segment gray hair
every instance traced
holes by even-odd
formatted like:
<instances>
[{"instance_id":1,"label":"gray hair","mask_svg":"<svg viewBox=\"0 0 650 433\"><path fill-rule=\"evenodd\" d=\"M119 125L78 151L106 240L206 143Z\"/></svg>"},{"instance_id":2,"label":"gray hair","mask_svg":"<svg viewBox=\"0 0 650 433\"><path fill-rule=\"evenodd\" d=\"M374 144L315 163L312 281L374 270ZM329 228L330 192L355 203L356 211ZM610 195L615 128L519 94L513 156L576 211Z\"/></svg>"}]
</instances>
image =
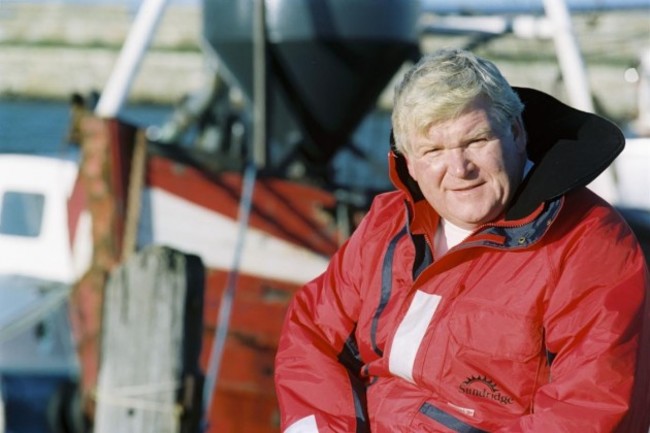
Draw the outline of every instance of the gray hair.
<instances>
[{"instance_id":1,"label":"gray hair","mask_svg":"<svg viewBox=\"0 0 650 433\"><path fill-rule=\"evenodd\" d=\"M433 124L457 118L479 95L487 96L494 110L492 114L499 128L506 127L513 120L522 114L523 104L517 95L498 69L492 62L479 57L468 51L459 49L442 49L424 57L407 72L395 89L392 122L396 147L399 152L408 153L407 138L410 133L424 134Z\"/></svg>"}]
</instances>

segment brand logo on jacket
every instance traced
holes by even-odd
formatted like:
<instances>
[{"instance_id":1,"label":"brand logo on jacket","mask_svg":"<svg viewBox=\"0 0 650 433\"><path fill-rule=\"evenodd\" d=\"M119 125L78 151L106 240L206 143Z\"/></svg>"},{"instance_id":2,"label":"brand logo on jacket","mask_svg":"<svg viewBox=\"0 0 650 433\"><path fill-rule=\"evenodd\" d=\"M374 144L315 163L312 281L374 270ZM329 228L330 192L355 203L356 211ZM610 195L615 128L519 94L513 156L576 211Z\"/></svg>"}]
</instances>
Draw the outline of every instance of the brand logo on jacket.
<instances>
[{"instance_id":1,"label":"brand logo on jacket","mask_svg":"<svg viewBox=\"0 0 650 433\"><path fill-rule=\"evenodd\" d=\"M498 388L497 384L491 379L485 376L471 376L459 385L459 391L465 394L481 398L492 400L504 405L512 404L512 398L509 396L502 393Z\"/></svg>"}]
</instances>

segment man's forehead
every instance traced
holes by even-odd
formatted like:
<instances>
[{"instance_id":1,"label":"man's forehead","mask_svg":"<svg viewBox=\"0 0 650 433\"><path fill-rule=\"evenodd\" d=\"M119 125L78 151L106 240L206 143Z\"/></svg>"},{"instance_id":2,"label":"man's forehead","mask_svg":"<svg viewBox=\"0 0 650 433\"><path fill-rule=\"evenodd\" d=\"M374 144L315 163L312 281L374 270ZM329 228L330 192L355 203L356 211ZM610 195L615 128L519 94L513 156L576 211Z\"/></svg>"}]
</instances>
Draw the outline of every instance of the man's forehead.
<instances>
[{"instance_id":1,"label":"man's forehead","mask_svg":"<svg viewBox=\"0 0 650 433\"><path fill-rule=\"evenodd\" d=\"M443 135L465 136L466 135L482 135L494 132L496 124L488 111L483 107L473 107L472 109L463 111L457 116L449 119L438 121L431 121L419 134L424 138L434 138Z\"/></svg>"}]
</instances>

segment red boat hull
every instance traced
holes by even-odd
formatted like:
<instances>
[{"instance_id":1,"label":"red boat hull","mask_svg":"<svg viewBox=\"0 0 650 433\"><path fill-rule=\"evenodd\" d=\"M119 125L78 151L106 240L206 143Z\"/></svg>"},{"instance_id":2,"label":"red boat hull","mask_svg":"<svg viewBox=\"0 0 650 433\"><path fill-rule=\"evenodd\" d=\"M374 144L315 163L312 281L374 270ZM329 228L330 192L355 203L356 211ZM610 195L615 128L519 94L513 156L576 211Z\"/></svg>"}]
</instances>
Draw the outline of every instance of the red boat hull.
<instances>
[{"instance_id":1,"label":"red boat hull","mask_svg":"<svg viewBox=\"0 0 650 433\"><path fill-rule=\"evenodd\" d=\"M341 241L330 211L336 204L333 195L317 188L279 179L263 178L255 183L248 229L251 240L245 244L241 269L237 270L235 295L220 369L207 419L209 432L232 433L267 433L280 431L273 380L274 357L287 304L296 290L315 272L326 263ZM199 363L203 372L207 371L220 305L232 268L233 248L242 188L242 174L233 172L209 173L160 155L149 153L144 164L144 189L140 192L149 202L149 209L139 217L150 219L150 241L155 244L165 238L165 245L201 257L206 267L204 301L202 348ZM93 219L94 258L92 267L78 285L71 299L73 326L82 366L81 388L86 399L86 412L93 418L93 394L100 365L98 343L101 338L102 291L108 275L120 263L125 227L131 223L126 220L133 147L137 135L135 130L116 121L89 119L86 126L88 134L79 183L70 202L72 224L80 206L88 207ZM178 215L192 219L187 221L165 221L170 215L159 216L158 205L168 210L173 205L185 207ZM217 239L226 239L222 244L210 244L213 232L223 232ZM163 233L162 226L179 229L181 234Z\"/></svg>"}]
</instances>

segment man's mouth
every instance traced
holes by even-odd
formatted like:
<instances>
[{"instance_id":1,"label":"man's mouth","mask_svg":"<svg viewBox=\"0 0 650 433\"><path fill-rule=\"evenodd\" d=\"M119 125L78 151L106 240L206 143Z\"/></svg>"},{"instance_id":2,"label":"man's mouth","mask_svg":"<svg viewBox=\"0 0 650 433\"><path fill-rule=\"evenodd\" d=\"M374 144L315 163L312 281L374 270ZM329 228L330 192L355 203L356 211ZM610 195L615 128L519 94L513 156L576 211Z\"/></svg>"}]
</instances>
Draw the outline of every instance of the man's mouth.
<instances>
[{"instance_id":1,"label":"man's mouth","mask_svg":"<svg viewBox=\"0 0 650 433\"><path fill-rule=\"evenodd\" d=\"M456 187L449 189L453 192L463 192L470 191L479 187L483 185L483 183L479 183L475 184Z\"/></svg>"}]
</instances>

